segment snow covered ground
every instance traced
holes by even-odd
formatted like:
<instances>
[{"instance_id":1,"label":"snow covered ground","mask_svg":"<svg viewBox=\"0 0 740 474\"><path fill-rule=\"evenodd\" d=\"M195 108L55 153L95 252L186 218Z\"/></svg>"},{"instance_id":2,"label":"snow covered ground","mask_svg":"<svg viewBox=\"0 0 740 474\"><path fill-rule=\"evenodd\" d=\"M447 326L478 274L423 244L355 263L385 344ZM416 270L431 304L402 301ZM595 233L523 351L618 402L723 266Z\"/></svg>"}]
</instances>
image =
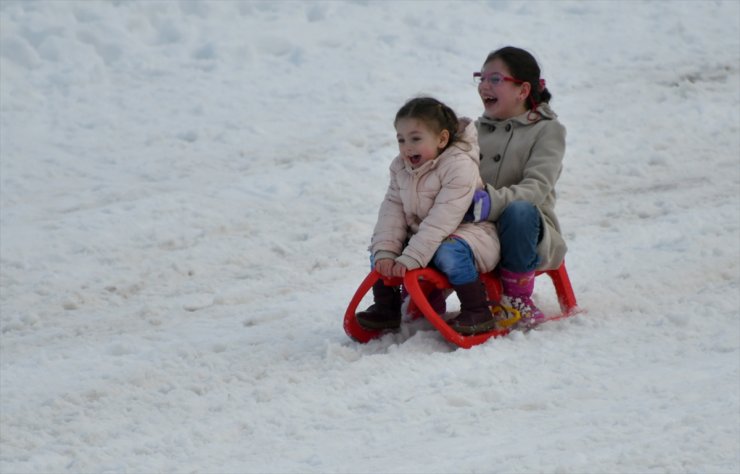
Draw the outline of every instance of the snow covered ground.
<instances>
[{"instance_id":1,"label":"snow covered ground","mask_svg":"<svg viewBox=\"0 0 740 474\"><path fill-rule=\"evenodd\" d=\"M452 2L2 1L0 5L0 276L1 289L0 471L4 473L147 473L151 472L342 473L530 473L737 473L740 465L740 3L734 1ZM471 77L489 51L508 44L529 48L540 59L556 110L570 133L558 209L570 249L566 262L584 315L459 351L427 327L414 327L363 346L349 340L342 330L343 310L368 269L366 249L396 147L392 117L406 98L433 94L464 115L476 117L482 111ZM536 301L554 311L554 294L546 281L538 286Z\"/></svg>"}]
</instances>

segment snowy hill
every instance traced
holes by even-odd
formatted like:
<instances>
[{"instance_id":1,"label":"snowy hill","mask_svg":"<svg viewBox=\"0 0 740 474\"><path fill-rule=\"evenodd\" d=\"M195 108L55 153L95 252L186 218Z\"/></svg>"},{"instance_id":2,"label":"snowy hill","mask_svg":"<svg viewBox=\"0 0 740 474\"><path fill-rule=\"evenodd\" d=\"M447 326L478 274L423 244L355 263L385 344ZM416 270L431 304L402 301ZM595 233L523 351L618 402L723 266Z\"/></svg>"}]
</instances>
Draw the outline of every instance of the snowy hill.
<instances>
[{"instance_id":1,"label":"snowy hill","mask_svg":"<svg viewBox=\"0 0 740 474\"><path fill-rule=\"evenodd\" d=\"M1 473L288 472L371 472L734 473L740 471L740 5L737 1L635 2L239 2L235 1L87 2L1 1L0 6L0 467ZM482 110L471 76L491 50L510 44L530 49L540 61L557 112L569 133L557 210L569 244L568 267L583 315L458 351L431 329L417 326L363 346L350 341L342 330L343 310L368 269L366 250L396 146L392 118L406 98L431 93L463 115L477 117ZM548 283L538 284L535 301L551 312L557 304Z\"/></svg>"}]
</instances>

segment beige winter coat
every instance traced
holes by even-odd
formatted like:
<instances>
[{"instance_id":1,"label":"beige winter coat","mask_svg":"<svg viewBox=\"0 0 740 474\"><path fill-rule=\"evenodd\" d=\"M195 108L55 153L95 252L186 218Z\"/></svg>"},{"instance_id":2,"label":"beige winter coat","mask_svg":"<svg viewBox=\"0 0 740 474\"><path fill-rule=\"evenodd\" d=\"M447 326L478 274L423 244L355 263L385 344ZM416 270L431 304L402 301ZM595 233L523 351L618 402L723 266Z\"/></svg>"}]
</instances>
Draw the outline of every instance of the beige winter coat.
<instances>
[{"instance_id":1,"label":"beige winter coat","mask_svg":"<svg viewBox=\"0 0 740 474\"><path fill-rule=\"evenodd\" d=\"M475 126L471 123L463 132L462 141L451 145L438 157L415 169L400 154L390 164L390 183L384 199L381 205L370 248L376 260L383 258L393 258L410 269L427 266L442 241L452 235L462 238L469 244L474 254L477 268L481 272L491 271L499 261L499 243L494 225L490 222L472 223L461 223L464 215L470 206L475 190L484 188L479 171L479 150Z\"/></svg>"},{"instance_id":2,"label":"beige winter coat","mask_svg":"<svg viewBox=\"0 0 740 474\"><path fill-rule=\"evenodd\" d=\"M515 200L526 200L537 206L545 224L543 237L538 246L540 261L538 269L553 269L558 267L563 260L567 247L562 237L558 220L554 211L556 200L555 185L561 173L565 147L566 130L550 107L543 103L538 106L538 114L526 113L508 120L495 120L482 116L476 122L481 152L480 172L491 198L491 210L487 220L496 222L508 204Z\"/></svg>"}]
</instances>

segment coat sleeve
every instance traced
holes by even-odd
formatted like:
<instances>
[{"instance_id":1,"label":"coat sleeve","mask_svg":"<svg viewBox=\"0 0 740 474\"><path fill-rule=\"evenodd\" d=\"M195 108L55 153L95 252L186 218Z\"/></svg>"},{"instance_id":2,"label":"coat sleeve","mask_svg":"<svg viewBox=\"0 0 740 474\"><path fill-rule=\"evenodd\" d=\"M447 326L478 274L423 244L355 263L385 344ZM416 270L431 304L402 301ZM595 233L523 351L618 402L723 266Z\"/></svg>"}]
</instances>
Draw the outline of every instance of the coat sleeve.
<instances>
[{"instance_id":1,"label":"coat sleeve","mask_svg":"<svg viewBox=\"0 0 740 474\"><path fill-rule=\"evenodd\" d=\"M399 260L409 268L424 267L428 265L442 241L454 233L461 223L464 215L470 206L474 192L480 181L478 166L474 161L464 156L460 156L440 166L441 188L435 199L432 207L427 215L420 224L418 232L413 235ZM409 258L413 259L418 265L410 265Z\"/></svg>"},{"instance_id":2,"label":"coat sleeve","mask_svg":"<svg viewBox=\"0 0 740 474\"><path fill-rule=\"evenodd\" d=\"M565 127L557 121L548 121L537 136L535 140L524 168L522 181L514 185L497 189L490 184L486 184L486 188L491 198L491 210L488 217L489 221L497 221L505 209L512 201L519 200L529 201L537 206L541 205L554 187L562 171L562 164L565 151Z\"/></svg>"},{"instance_id":3,"label":"coat sleeve","mask_svg":"<svg viewBox=\"0 0 740 474\"><path fill-rule=\"evenodd\" d=\"M384 198L379 209L378 218L376 223L371 241L370 251L373 256L382 251L390 252L395 256L400 255L408 232L403 206L400 195L400 190L396 179L397 169L397 163L395 159L390 168L390 181Z\"/></svg>"}]
</instances>

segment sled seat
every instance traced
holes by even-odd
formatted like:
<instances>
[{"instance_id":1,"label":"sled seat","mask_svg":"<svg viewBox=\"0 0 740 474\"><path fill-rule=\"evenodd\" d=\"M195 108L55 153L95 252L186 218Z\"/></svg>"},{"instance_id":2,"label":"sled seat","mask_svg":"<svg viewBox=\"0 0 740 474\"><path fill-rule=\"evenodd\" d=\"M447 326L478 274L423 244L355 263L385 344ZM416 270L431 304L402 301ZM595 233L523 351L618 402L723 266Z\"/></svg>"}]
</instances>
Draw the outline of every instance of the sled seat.
<instances>
[{"instance_id":1,"label":"sled seat","mask_svg":"<svg viewBox=\"0 0 740 474\"><path fill-rule=\"evenodd\" d=\"M465 336L452 329L443 318L434 311L429 302L426 295L434 288L442 289L451 288L451 284L443 274L431 267L407 271L405 277L384 278L374 270L367 275L356 291L347 308L344 318L344 329L348 336L357 342L366 343L383 335L385 330L368 330L361 326L356 318L357 308L363 298L380 278L389 286L404 286L412 302L424 316L442 335L449 342L466 349L482 343L491 338L506 335L512 330L508 327L499 328L480 334ZM575 295L564 263L557 269L537 272L537 277L546 274L553 283L561 310L561 314L548 318L548 321L565 318L575 313L577 306ZM500 301L502 293L502 285L496 271L480 275L485 286L490 301Z\"/></svg>"}]
</instances>

